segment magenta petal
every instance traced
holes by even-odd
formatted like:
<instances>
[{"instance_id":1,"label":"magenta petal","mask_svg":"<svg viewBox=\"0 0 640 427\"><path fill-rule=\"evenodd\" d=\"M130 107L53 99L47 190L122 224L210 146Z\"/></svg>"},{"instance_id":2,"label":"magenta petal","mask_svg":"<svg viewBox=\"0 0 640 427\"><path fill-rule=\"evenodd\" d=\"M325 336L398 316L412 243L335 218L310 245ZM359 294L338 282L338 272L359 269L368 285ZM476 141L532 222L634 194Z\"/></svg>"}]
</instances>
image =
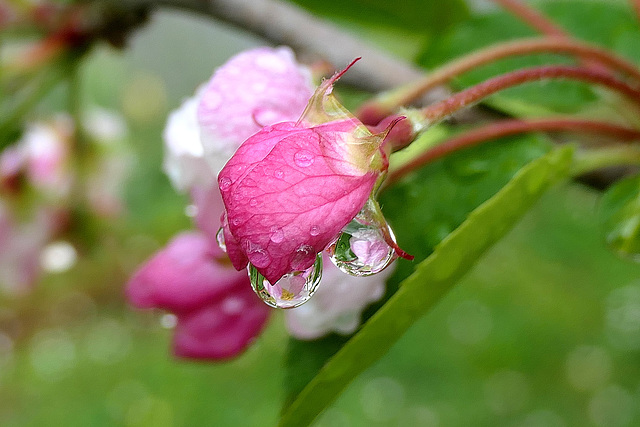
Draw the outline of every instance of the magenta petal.
<instances>
[{"instance_id":1,"label":"magenta petal","mask_svg":"<svg viewBox=\"0 0 640 427\"><path fill-rule=\"evenodd\" d=\"M174 353L180 357L204 359L225 359L234 357L244 351L265 326L270 310L253 292L247 282L246 286L236 288L235 291L220 301L189 313L179 316L174 338Z\"/></svg>"},{"instance_id":2,"label":"magenta petal","mask_svg":"<svg viewBox=\"0 0 640 427\"><path fill-rule=\"evenodd\" d=\"M313 264L316 254L324 249L361 209L369 196L378 176L376 172L365 172L349 162L349 157L338 155L334 148L343 144L340 139L350 135L340 121L333 130L329 124L316 128L297 127L289 122L266 127L246 141L222 170L218 179L228 219L228 230L248 260L273 284L283 275L293 270L304 270ZM242 264L232 252L228 252L235 267Z\"/></svg>"},{"instance_id":3,"label":"magenta petal","mask_svg":"<svg viewBox=\"0 0 640 427\"><path fill-rule=\"evenodd\" d=\"M236 271L215 258L223 253L216 247L211 247L210 242L202 233L186 232L177 236L164 248L158 252L137 271L127 285L126 292L130 303L140 308L161 308L179 313L191 310L211 300L219 297L240 284L249 286L247 275Z\"/></svg>"}]
</instances>

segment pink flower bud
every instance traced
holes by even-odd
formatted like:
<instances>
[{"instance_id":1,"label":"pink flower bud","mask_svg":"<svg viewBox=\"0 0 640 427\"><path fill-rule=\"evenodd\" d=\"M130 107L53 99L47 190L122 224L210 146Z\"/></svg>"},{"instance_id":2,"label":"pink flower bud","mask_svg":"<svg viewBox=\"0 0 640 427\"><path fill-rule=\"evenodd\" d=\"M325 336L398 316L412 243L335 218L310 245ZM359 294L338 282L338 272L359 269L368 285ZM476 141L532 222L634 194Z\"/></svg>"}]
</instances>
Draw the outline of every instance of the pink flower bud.
<instances>
[{"instance_id":1,"label":"pink flower bud","mask_svg":"<svg viewBox=\"0 0 640 427\"><path fill-rule=\"evenodd\" d=\"M296 62L292 51L284 46L279 48L262 47L239 53L216 71L204 90L198 109L198 118L201 128L201 138L207 161L217 173L244 140L265 126L284 121L296 120L303 111L312 92L310 71Z\"/></svg>"},{"instance_id":2,"label":"pink flower bud","mask_svg":"<svg viewBox=\"0 0 640 427\"><path fill-rule=\"evenodd\" d=\"M249 261L269 282L274 283L286 273L307 269L314 263L316 255L329 244L363 207L388 164L381 146L387 131L373 135L331 95L333 83L343 73L339 73L319 87L311 99L301 119L297 122L285 122L266 127L245 141L219 174L218 182L226 210L226 219L223 223L227 251L234 266L241 270Z\"/></svg>"},{"instance_id":3,"label":"pink flower bud","mask_svg":"<svg viewBox=\"0 0 640 427\"><path fill-rule=\"evenodd\" d=\"M185 357L218 359L232 357L243 351L264 327L270 310L258 299L251 289L247 273L235 271L228 263L223 253L216 247L212 247L208 239L199 232L181 233L139 269L128 283L126 291L130 303L140 308L159 308L175 312L178 317L174 346L176 355Z\"/></svg>"}]
</instances>

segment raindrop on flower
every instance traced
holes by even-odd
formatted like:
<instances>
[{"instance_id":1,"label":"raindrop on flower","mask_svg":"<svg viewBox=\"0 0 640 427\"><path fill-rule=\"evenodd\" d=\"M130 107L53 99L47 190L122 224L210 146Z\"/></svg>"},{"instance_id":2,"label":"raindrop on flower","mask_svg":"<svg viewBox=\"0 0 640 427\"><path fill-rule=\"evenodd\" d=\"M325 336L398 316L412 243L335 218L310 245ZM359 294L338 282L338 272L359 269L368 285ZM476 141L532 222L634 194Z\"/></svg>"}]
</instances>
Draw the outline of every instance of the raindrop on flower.
<instances>
[{"instance_id":1,"label":"raindrop on flower","mask_svg":"<svg viewBox=\"0 0 640 427\"><path fill-rule=\"evenodd\" d=\"M291 262L291 268L295 270L303 270L307 265L311 264L316 256L316 254L312 246L306 245L302 245L297 249Z\"/></svg>"},{"instance_id":2,"label":"raindrop on flower","mask_svg":"<svg viewBox=\"0 0 640 427\"><path fill-rule=\"evenodd\" d=\"M284 176L284 172L280 169L279 169L274 172L274 176L279 179L282 179Z\"/></svg>"},{"instance_id":3,"label":"raindrop on flower","mask_svg":"<svg viewBox=\"0 0 640 427\"><path fill-rule=\"evenodd\" d=\"M313 265L307 269L302 271L297 270L286 274L279 279L274 285L264 278L252 264L249 264L248 269L252 287L258 296L268 305L275 308L292 308L300 306L310 299L315 292L322 276L322 254L317 254Z\"/></svg>"},{"instance_id":4,"label":"raindrop on flower","mask_svg":"<svg viewBox=\"0 0 640 427\"><path fill-rule=\"evenodd\" d=\"M271 258L265 250L259 247L254 247L247 253L247 257L248 257L252 264L259 268L263 268L268 266L271 262Z\"/></svg>"},{"instance_id":5,"label":"raindrop on flower","mask_svg":"<svg viewBox=\"0 0 640 427\"><path fill-rule=\"evenodd\" d=\"M230 179L226 177L224 177L220 179L219 183L219 187L221 191L227 191L230 187L232 183Z\"/></svg>"},{"instance_id":6,"label":"raindrop on flower","mask_svg":"<svg viewBox=\"0 0 640 427\"><path fill-rule=\"evenodd\" d=\"M395 237L392 230L384 220L380 220L379 208L375 202L369 201L357 216L345 227L340 235L327 249L332 261L341 271L354 276L368 276L381 272L397 258L396 250L388 243L389 239L395 244Z\"/></svg>"},{"instance_id":7,"label":"raindrop on flower","mask_svg":"<svg viewBox=\"0 0 640 427\"><path fill-rule=\"evenodd\" d=\"M223 227L222 228L221 226L216 234L216 240L218 245L222 251L226 252L227 250L224 236L224 232Z\"/></svg>"},{"instance_id":8,"label":"raindrop on flower","mask_svg":"<svg viewBox=\"0 0 640 427\"><path fill-rule=\"evenodd\" d=\"M274 226L271 230L270 240L275 243L281 243L284 239L284 234L283 230L279 228Z\"/></svg>"},{"instance_id":9,"label":"raindrop on flower","mask_svg":"<svg viewBox=\"0 0 640 427\"><path fill-rule=\"evenodd\" d=\"M310 228L310 235L313 236L317 236L320 234L320 230L319 226L315 225Z\"/></svg>"},{"instance_id":10,"label":"raindrop on flower","mask_svg":"<svg viewBox=\"0 0 640 427\"><path fill-rule=\"evenodd\" d=\"M294 156L294 161L298 167L307 167L311 166L314 162L314 154L306 150L301 150L297 152L296 152Z\"/></svg>"}]
</instances>

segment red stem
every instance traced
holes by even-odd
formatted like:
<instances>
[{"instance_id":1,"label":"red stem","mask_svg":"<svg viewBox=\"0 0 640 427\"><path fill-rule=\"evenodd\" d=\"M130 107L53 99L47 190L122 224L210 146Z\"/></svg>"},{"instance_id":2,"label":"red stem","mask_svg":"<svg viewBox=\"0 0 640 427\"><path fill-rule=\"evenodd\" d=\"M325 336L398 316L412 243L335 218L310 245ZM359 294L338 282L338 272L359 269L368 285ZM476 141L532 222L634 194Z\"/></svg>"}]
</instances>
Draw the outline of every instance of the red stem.
<instances>
[{"instance_id":1,"label":"red stem","mask_svg":"<svg viewBox=\"0 0 640 427\"><path fill-rule=\"evenodd\" d=\"M605 122L576 119L545 119L525 121L521 120L510 119L489 124L454 137L430 149L401 167L390 172L384 184L385 187L396 182L409 173L433 161L456 151L476 146L481 143L516 134L538 131L568 131L580 133L590 133L601 134L621 140L626 141L640 140L640 131Z\"/></svg>"},{"instance_id":2,"label":"red stem","mask_svg":"<svg viewBox=\"0 0 640 427\"><path fill-rule=\"evenodd\" d=\"M578 80L601 85L621 93L640 105L640 91L626 83L613 77L607 73L598 70L569 66L543 66L523 69L501 75L485 81L458 93L445 100L427 107L423 109L424 118L431 124L439 121L459 110L469 105L477 102L497 92L507 88L519 85L524 83L556 78Z\"/></svg>"},{"instance_id":3,"label":"red stem","mask_svg":"<svg viewBox=\"0 0 640 427\"><path fill-rule=\"evenodd\" d=\"M493 1L520 18L532 27L539 31L540 33L552 36L570 37L563 29L551 21L545 16L536 10L517 0L493 0Z\"/></svg>"}]
</instances>

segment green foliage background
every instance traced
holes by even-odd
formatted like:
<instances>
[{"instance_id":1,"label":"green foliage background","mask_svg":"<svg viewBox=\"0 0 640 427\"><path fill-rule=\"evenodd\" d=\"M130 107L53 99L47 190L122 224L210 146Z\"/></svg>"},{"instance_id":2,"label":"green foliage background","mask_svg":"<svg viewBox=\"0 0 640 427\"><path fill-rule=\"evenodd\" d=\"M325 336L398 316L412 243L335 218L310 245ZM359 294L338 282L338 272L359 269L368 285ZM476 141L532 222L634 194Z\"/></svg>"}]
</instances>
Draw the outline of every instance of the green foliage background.
<instances>
[{"instance_id":1,"label":"green foliage background","mask_svg":"<svg viewBox=\"0 0 640 427\"><path fill-rule=\"evenodd\" d=\"M174 360L169 354L171 332L160 326L161 313L136 312L125 305L121 287L134 268L178 231L191 226L183 211L186 200L172 190L161 170L161 133L167 113L211 74L214 67L236 51L262 43L255 38L217 23L177 13L160 13L132 39L130 47L121 53L100 47L91 53L82 69L85 102L124 111L131 128L131 144L138 158L126 191L128 214L115 224L96 224L94 245L80 246L82 258L73 271L45 277L31 297L1 302L0 323L3 328L20 328L22 339L3 355L0 367L0 425L12 426L34 425L107 426L275 425L283 399L289 402L345 340L336 336L309 344L288 339L280 313L275 313L265 334L243 356L231 362L215 365ZM607 250L596 213L601 194L575 183L565 183L550 190L502 241L495 245L427 315L417 321L381 359L361 374L318 421L317 425L511 426L632 426L640 421L640 323L633 316L640 308L640 266ZM414 263L400 261L388 288L392 290L481 204L497 193L522 167L549 152L553 144L541 135L504 139L430 164L381 196L381 202L403 248L417 256ZM352 0L333 8L315 0L302 0L298 3L428 68L497 40L534 33L514 18L498 11L480 15L470 11L463 2L411 1L398 8L385 1ZM625 3L589 1L539 2L540 7L583 39L597 41L640 63L640 28ZM488 104L508 114L532 116L551 111L593 114L599 92L574 83L546 83L513 90L492 98ZM475 71L454 82L460 88L506 69L567 59L542 56L510 61ZM36 113L43 115L61 108L65 94L62 87ZM614 107L598 108L598 114L616 115ZM437 131L450 135L455 129L443 127Z\"/></svg>"}]
</instances>

